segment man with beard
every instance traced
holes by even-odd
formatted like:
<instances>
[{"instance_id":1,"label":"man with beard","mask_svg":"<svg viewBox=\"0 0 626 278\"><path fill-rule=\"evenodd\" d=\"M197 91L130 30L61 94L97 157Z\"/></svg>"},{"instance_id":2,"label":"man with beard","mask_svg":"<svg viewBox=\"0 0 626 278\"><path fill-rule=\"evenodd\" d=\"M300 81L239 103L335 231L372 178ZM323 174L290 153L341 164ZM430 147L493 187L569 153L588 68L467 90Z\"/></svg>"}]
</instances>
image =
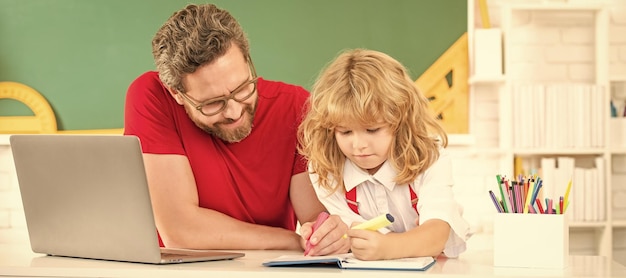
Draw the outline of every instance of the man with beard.
<instances>
[{"instance_id":1,"label":"man with beard","mask_svg":"<svg viewBox=\"0 0 626 278\"><path fill-rule=\"evenodd\" d=\"M248 41L238 22L226 11L208 4L204 5L190 5L172 15L157 32L152 43L157 72L149 71L138 77L128 88L125 107L125 134L139 136L144 154L144 160L157 227L163 246L177 248L206 249L303 249L308 239L314 246L308 254L317 255L348 252L349 241L341 238L348 227L336 216L332 216L312 234L312 223L324 208L316 197L306 171L306 162L297 152L297 131L309 93L301 87L263 79L257 75L249 51ZM303 223L300 236L295 231L297 221Z\"/></svg>"}]
</instances>

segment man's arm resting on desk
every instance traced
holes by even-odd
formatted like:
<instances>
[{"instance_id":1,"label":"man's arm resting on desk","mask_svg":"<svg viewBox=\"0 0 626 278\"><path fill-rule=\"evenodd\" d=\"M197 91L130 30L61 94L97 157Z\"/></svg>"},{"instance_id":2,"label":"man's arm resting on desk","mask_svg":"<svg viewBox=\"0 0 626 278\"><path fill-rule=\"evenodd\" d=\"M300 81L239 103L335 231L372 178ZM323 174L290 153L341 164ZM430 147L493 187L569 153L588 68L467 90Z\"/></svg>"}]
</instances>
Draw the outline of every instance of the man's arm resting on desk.
<instances>
[{"instance_id":1,"label":"man's arm resting on desk","mask_svg":"<svg viewBox=\"0 0 626 278\"><path fill-rule=\"evenodd\" d=\"M144 160L157 228L166 247L177 248L202 249L301 249L300 237L294 232L285 229L248 223L235 219L217 211L200 207L194 178L187 157L180 155L144 154Z\"/></svg>"}]
</instances>

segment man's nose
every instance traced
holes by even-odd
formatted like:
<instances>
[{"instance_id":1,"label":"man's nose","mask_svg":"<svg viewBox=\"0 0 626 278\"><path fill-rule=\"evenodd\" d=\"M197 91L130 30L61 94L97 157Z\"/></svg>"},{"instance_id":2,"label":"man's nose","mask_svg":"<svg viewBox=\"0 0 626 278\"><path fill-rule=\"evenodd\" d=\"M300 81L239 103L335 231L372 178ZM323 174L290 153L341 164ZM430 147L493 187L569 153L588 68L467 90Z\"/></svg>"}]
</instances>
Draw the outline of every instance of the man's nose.
<instances>
[{"instance_id":1,"label":"man's nose","mask_svg":"<svg viewBox=\"0 0 626 278\"><path fill-rule=\"evenodd\" d=\"M242 104L238 102L233 99L229 99L226 104L226 107L223 112L222 112L225 118L236 120L241 116L241 113L243 109L243 104Z\"/></svg>"}]
</instances>

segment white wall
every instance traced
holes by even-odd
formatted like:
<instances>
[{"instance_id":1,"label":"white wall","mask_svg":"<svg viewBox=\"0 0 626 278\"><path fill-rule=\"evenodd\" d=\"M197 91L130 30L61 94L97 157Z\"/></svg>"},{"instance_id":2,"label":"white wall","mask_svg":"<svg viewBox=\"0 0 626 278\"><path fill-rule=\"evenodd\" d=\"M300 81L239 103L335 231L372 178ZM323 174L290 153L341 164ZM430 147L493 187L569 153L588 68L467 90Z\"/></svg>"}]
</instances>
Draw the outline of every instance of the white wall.
<instances>
[{"instance_id":1,"label":"white wall","mask_svg":"<svg viewBox=\"0 0 626 278\"><path fill-rule=\"evenodd\" d=\"M11 153L8 142L8 135L0 135L0 244L19 242L28 243L28 235L26 229L26 224L21 203L21 199Z\"/></svg>"}]
</instances>

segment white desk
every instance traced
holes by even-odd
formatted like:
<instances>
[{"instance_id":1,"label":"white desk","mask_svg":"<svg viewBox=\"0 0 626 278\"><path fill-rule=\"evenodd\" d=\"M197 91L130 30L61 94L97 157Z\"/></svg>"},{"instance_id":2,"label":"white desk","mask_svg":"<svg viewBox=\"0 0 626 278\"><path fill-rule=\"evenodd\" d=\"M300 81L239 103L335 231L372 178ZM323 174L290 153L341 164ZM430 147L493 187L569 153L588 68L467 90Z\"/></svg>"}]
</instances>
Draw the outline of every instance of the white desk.
<instances>
[{"instance_id":1,"label":"white desk","mask_svg":"<svg viewBox=\"0 0 626 278\"><path fill-rule=\"evenodd\" d=\"M295 252L281 251L244 251L246 256L235 260L165 265L154 265L57 257L31 253L28 245L0 245L0 277L165 277L261 277L284 278L320 277L358 277L358 278L391 276L395 278L402 277L457 277L461 276L482 277L626 277L626 267L598 256L571 256L569 268L555 270L551 269L493 268L492 252L467 252L457 259L440 260L426 272L420 273L404 271L352 270L342 270L330 267L280 268L265 267L260 264L263 260L277 257L284 254L296 254Z\"/></svg>"}]
</instances>

